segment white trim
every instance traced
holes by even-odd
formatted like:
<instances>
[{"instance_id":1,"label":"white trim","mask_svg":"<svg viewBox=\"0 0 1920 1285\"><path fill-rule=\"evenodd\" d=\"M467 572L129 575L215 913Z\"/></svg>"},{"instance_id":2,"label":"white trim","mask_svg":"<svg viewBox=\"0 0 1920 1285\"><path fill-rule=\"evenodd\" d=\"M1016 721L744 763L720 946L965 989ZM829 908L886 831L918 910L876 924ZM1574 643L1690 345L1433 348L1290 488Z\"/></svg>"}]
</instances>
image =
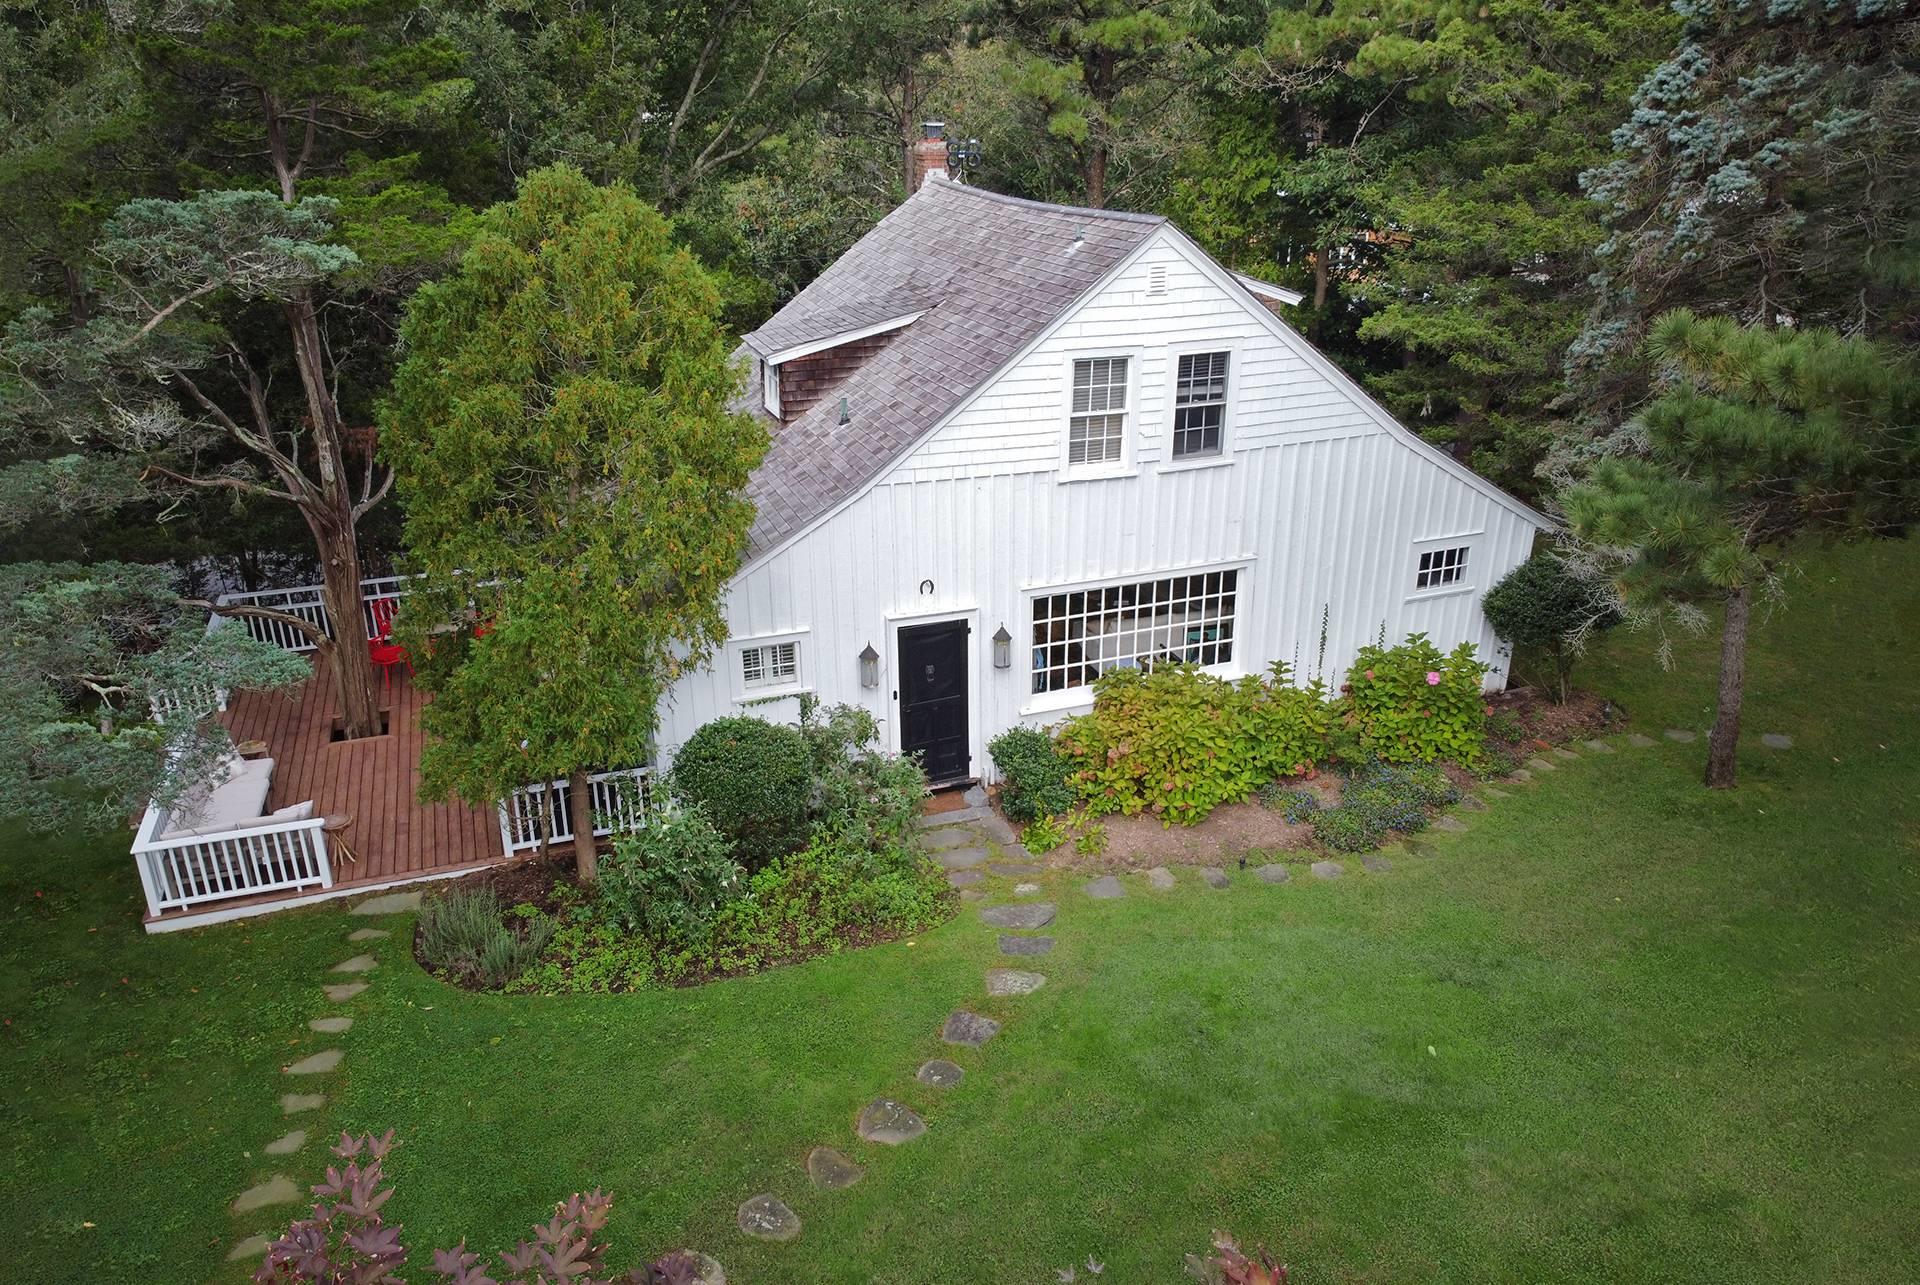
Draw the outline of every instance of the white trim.
<instances>
[{"instance_id":1,"label":"white trim","mask_svg":"<svg viewBox=\"0 0 1920 1285\"><path fill-rule=\"evenodd\" d=\"M889 751L896 756L903 754L902 739L904 716L898 680L899 635L901 630L954 621L964 621L967 625L967 699L969 775L974 780L984 779L984 766L987 762L981 724L984 688L982 662L980 614L977 606L939 611L885 614L886 648L881 658L881 688L887 695L884 707Z\"/></svg>"},{"instance_id":2,"label":"white trim","mask_svg":"<svg viewBox=\"0 0 1920 1285\"><path fill-rule=\"evenodd\" d=\"M763 359L761 363L762 377L762 396L764 409L777 420L783 418L783 414L780 395L780 379L778 370L774 363Z\"/></svg>"},{"instance_id":3,"label":"white trim","mask_svg":"<svg viewBox=\"0 0 1920 1285\"><path fill-rule=\"evenodd\" d=\"M1063 357L1063 407L1060 431L1060 459L1057 477L1060 482L1092 480L1129 476L1136 472L1137 445L1141 430L1141 391L1144 348L1125 345L1071 352ZM1122 411L1120 460L1076 465L1070 462L1072 423L1076 413L1073 409L1075 367L1080 361L1123 360L1127 362L1126 403ZM1108 413L1088 411L1084 415Z\"/></svg>"},{"instance_id":4,"label":"white trim","mask_svg":"<svg viewBox=\"0 0 1920 1285\"><path fill-rule=\"evenodd\" d=\"M1306 297L1300 292L1268 283L1240 272L1232 272L1233 279L1250 293L1275 300L1289 307L1298 306Z\"/></svg>"},{"instance_id":5,"label":"white trim","mask_svg":"<svg viewBox=\"0 0 1920 1285\"><path fill-rule=\"evenodd\" d=\"M1408 577L1404 600L1410 602L1474 591L1476 586L1475 574L1481 566L1484 553L1484 529L1415 540L1408 547L1409 564L1403 570ZM1465 572L1454 580L1423 588L1418 587L1419 559L1423 554L1456 548L1465 550Z\"/></svg>"},{"instance_id":6,"label":"white trim","mask_svg":"<svg viewBox=\"0 0 1920 1285\"><path fill-rule=\"evenodd\" d=\"M1206 342L1191 342L1168 346L1164 395L1164 413L1158 422L1163 438L1159 467L1162 472L1214 466L1230 462L1234 450L1238 383L1242 372L1243 344L1239 339L1229 338ZM1176 458L1174 451L1180 360L1185 357L1226 352L1228 361L1220 447L1215 453Z\"/></svg>"},{"instance_id":7,"label":"white trim","mask_svg":"<svg viewBox=\"0 0 1920 1285\"><path fill-rule=\"evenodd\" d=\"M868 325L792 346L765 357L766 364L773 367L835 348L848 343L901 329L923 316L928 309L922 309Z\"/></svg>"},{"instance_id":8,"label":"white trim","mask_svg":"<svg viewBox=\"0 0 1920 1285\"><path fill-rule=\"evenodd\" d=\"M729 689L736 705L755 704L798 695L811 690L807 681L811 635L809 628L728 639L727 662L729 670ZM746 684L743 668L743 654L748 650L790 643L795 646L795 673L791 681L753 686Z\"/></svg>"}]
</instances>

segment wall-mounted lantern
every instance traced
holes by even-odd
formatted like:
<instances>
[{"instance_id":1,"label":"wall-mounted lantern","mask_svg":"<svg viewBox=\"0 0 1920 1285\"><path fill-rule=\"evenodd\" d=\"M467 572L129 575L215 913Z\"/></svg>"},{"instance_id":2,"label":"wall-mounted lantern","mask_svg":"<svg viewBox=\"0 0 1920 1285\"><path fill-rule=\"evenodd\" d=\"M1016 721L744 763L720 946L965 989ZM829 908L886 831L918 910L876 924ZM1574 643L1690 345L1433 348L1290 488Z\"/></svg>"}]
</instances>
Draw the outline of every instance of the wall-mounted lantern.
<instances>
[{"instance_id":1,"label":"wall-mounted lantern","mask_svg":"<svg viewBox=\"0 0 1920 1285\"><path fill-rule=\"evenodd\" d=\"M1011 663L1010 654L1011 635L1003 623L992 637L993 651L993 664L996 669L1008 669Z\"/></svg>"},{"instance_id":2,"label":"wall-mounted lantern","mask_svg":"<svg viewBox=\"0 0 1920 1285\"><path fill-rule=\"evenodd\" d=\"M879 682L878 667L879 655L869 641L858 656L860 681L863 688L871 689L877 687Z\"/></svg>"}]
</instances>

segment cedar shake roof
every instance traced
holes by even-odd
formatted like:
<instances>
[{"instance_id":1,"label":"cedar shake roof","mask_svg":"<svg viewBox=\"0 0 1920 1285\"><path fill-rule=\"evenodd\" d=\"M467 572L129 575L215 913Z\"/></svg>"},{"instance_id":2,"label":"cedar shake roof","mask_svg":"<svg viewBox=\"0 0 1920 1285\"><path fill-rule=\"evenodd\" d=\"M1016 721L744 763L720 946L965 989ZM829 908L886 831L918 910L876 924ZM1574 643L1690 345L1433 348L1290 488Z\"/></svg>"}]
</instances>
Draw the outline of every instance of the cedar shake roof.
<instances>
[{"instance_id":1,"label":"cedar shake roof","mask_svg":"<svg viewBox=\"0 0 1920 1285\"><path fill-rule=\"evenodd\" d=\"M787 423L772 425L772 447L747 486L758 512L750 536L751 556L766 553L865 486L1030 343L1165 221L1156 216L1051 205L990 193L934 176L742 343L754 369L739 407L760 412L762 360L769 355L925 310ZM843 398L850 422L838 422Z\"/></svg>"}]
</instances>

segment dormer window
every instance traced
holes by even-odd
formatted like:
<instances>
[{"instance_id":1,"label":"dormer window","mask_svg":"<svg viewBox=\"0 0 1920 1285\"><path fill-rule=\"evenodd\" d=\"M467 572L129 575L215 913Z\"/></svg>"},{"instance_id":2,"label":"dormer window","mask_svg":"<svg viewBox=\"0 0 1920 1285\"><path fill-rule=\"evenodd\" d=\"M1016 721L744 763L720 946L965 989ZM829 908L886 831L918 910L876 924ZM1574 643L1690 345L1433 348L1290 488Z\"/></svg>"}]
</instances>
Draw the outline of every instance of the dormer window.
<instances>
[{"instance_id":1,"label":"dormer window","mask_svg":"<svg viewBox=\"0 0 1920 1285\"><path fill-rule=\"evenodd\" d=\"M781 398L779 366L770 360L761 362L763 406L767 413L777 419L783 417Z\"/></svg>"},{"instance_id":2,"label":"dormer window","mask_svg":"<svg viewBox=\"0 0 1920 1285\"><path fill-rule=\"evenodd\" d=\"M1067 451L1068 469L1118 467L1124 462L1126 426L1129 397L1130 358L1122 356L1075 359L1073 363Z\"/></svg>"}]
</instances>

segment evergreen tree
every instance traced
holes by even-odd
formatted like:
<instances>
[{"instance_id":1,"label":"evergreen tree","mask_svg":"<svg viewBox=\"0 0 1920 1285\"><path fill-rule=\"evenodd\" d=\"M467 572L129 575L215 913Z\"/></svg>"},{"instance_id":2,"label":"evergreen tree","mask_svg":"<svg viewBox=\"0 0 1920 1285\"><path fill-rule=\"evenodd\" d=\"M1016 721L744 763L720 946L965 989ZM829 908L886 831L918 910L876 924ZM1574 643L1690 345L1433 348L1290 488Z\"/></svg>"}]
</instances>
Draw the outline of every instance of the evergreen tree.
<instances>
[{"instance_id":1,"label":"evergreen tree","mask_svg":"<svg viewBox=\"0 0 1920 1285\"><path fill-rule=\"evenodd\" d=\"M1780 566L1806 537L1857 539L1902 535L1920 512L1920 379L1910 362L1871 341L1841 337L1830 330L1742 327L1726 317L1703 320L1682 309L1656 320L1646 345L1668 385L1616 441L1616 451L1562 497L1565 511L1588 568L1610 580L1629 619L1648 620L1676 610L1683 623L1701 624L1697 603L1717 600L1724 605L1716 717L1710 740L1706 784L1719 789L1735 784L1748 632L1755 593L1776 585Z\"/></svg>"},{"instance_id":2,"label":"evergreen tree","mask_svg":"<svg viewBox=\"0 0 1920 1285\"><path fill-rule=\"evenodd\" d=\"M704 662L726 635L719 597L743 558L753 509L743 490L768 441L758 421L727 408L738 387L713 283L688 252L672 248L667 220L623 186L598 189L573 168L556 167L529 175L515 201L489 211L456 276L422 288L410 302L404 332L407 354L382 411L383 451L397 472L405 521L406 569L424 577L401 609L400 630L433 701L424 709L423 793L489 805L523 784L568 780L578 873L587 882L596 873L590 773L647 762L660 700L677 674Z\"/></svg>"}]
</instances>

